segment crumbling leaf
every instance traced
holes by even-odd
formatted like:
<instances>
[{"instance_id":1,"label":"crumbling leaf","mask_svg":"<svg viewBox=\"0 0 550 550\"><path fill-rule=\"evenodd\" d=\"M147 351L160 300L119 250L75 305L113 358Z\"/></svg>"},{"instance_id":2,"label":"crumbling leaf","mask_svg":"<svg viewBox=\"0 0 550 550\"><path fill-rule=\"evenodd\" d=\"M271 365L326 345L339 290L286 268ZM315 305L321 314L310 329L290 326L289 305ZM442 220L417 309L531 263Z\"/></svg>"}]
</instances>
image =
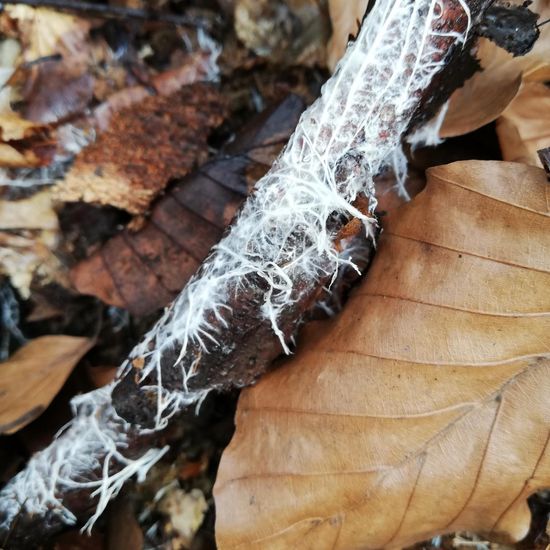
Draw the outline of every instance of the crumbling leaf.
<instances>
[{"instance_id":1,"label":"crumbling leaf","mask_svg":"<svg viewBox=\"0 0 550 550\"><path fill-rule=\"evenodd\" d=\"M65 281L65 275L61 264L54 252L58 242L58 224L57 217L52 205L52 196L51 189L34 194L31 198L14 201L0 201L0 272L10 277L11 282L24 298L28 298L30 294L30 286L34 276L38 275L45 283L54 280L61 283Z\"/></svg>"},{"instance_id":2,"label":"crumbling leaf","mask_svg":"<svg viewBox=\"0 0 550 550\"><path fill-rule=\"evenodd\" d=\"M44 336L33 340L24 346L5 362L0 364L0 434L14 433L38 417L47 407L61 388L74 367L82 357L93 345L93 341L88 338L57 335L53 336Z\"/></svg>"},{"instance_id":3,"label":"crumbling leaf","mask_svg":"<svg viewBox=\"0 0 550 550\"><path fill-rule=\"evenodd\" d=\"M138 231L126 230L110 239L101 249L75 266L71 272L73 284L81 294L93 294L107 303L126 308L135 315L145 315L167 305L179 292L220 237L246 195L252 181L247 176L252 167L261 168L265 172L292 132L304 107L303 101L296 96L290 96L274 109L268 109L251 122L220 155L170 188L166 195L157 201L146 224Z\"/></svg>"},{"instance_id":4,"label":"crumbling leaf","mask_svg":"<svg viewBox=\"0 0 550 550\"><path fill-rule=\"evenodd\" d=\"M550 79L550 27L546 25L540 28L540 35L531 51L527 55L515 57L486 38L480 39L477 55L483 70L468 80L463 87L455 91L451 98L444 122L440 131L440 137L444 138L467 134L496 119L504 110L516 95L522 81L532 81L541 82ZM539 22L550 18L550 0L536 0L528 8L539 15Z\"/></svg>"},{"instance_id":5,"label":"crumbling leaf","mask_svg":"<svg viewBox=\"0 0 550 550\"><path fill-rule=\"evenodd\" d=\"M43 164L43 157L32 150L35 143L20 143L24 139L33 137L43 129L40 124L24 119L19 113L12 110L11 104L12 96L12 90L8 83L13 73L16 61L20 53L20 47L18 42L12 39L5 39L0 42L0 167L6 168L21 167L35 167Z\"/></svg>"},{"instance_id":6,"label":"crumbling leaf","mask_svg":"<svg viewBox=\"0 0 550 550\"><path fill-rule=\"evenodd\" d=\"M20 140L30 136L34 132L37 127L36 123L24 119L18 114L12 111L0 113L0 128L1 134L0 138L4 141L16 140Z\"/></svg>"},{"instance_id":7,"label":"crumbling leaf","mask_svg":"<svg viewBox=\"0 0 550 550\"><path fill-rule=\"evenodd\" d=\"M347 46L350 36L355 37L359 29L359 26L366 12L369 0L329 0L329 13L332 25L332 35L327 46L327 65L332 72L343 55Z\"/></svg>"},{"instance_id":8,"label":"crumbling leaf","mask_svg":"<svg viewBox=\"0 0 550 550\"><path fill-rule=\"evenodd\" d=\"M151 202L172 178L184 176L198 163L204 160L207 154L207 140L210 130L222 122L225 114L221 97L215 89L202 83L183 88L180 92L170 96L150 96L131 108L116 113L111 120L109 129L100 134L96 142L82 151L56 191L58 198L65 201L82 201L111 205L136 214L143 213Z\"/></svg>"},{"instance_id":9,"label":"crumbling leaf","mask_svg":"<svg viewBox=\"0 0 550 550\"><path fill-rule=\"evenodd\" d=\"M103 40L90 37L90 21L44 8L32 8L28 6L8 6L0 21L0 27L15 27L13 32L23 45L23 54L15 72L10 79L10 85L17 91L22 114L26 119L43 124L57 123L69 117L82 113L92 99L97 65L106 66L110 51Z\"/></svg>"},{"instance_id":10,"label":"crumbling leaf","mask_svg":"<svg viewBox=\"0 0 550 550\"><path fill-rule=\"evenodd\" d=\"M204 495L200 489L192 489L189 493L178 488L174 488L165 496L159 504L158 510L168 517L169 524L167 530L177 534L178 542L178 548L187 548L191 544L194 535L202 523L208 506Z\"/></svg>"},{"instance_id":11,"label":"crumbling leaf","mask_svg":"<svg viewBox=\"0 0 550 550\"><path fill-rule=\"evenodd\" d=\"M0 201L0 230L35 229L56 231L58 228L58 222L56 214L52 207L51 193L48 190L34 194L29 198L16 201Z\"/></svg>"},{"instance_id":12,"label":"crumbling leaf","mask_svg":"<svg viewBox=\"0 0 550 550\"><path fill-rule=\"evenodd\" d=\"M527 533L531 516L525 499L534 491L550 486L550 407L547 394L550 390L550 226L549 189L544 170L516 163L467 161L429 169L427 188L411 202L390 215L380 239L378 252L363 285L354 293L340 318L307 329L296 358L241 395L236 418L237 432L222 458L215 489L218 548L313 548L318 549L399 548L441 533L466 530L518 540Z\"/></svg>"},{"instance_id":13,"label":"crumbling leaf","mask_svg":"<svg viewBox=\"0 0 550 550\"><path fill-rule=\"evenodd\" d=\"M85 38L90 28L90 23L84 19L78 18L72 15L62 13L58 11L42 7L36 8L24 5L7 5L5 9L5 16L16 23L24 46L23 54L26 62L34 61L40 58L58 54L64 54L71 53L73 57L85 42ZM3 30L10 25L7 21L2 21Z\"/></svg>"},{"instance_id":14,"label":"crumbling leaf","mask_svg":"<svg viewBox=\"0 0 550 550\"><path fill-rule=\"evenodd\" d=\"M550 88L542 84L534 82L526 82L519 93L510 104L498 120L496 127L503 159L542 167L537 151L550 146Z\"/></svg>"},{"instance_id":15,"label":"crumbling leaf","mask_svg":"<svg viewBox=\"0 0 550 550\"><path fill-rule=\"evenodd\" d=\"M170 95L175 93L183 87L198 82L211 80L215 64L212 59L212 52L206 51L198 51L187 55L180 66L152 75L150 84L158 95ZM91 122L101 131L108 129L112 116L115 112L139 103L150 95L150 90L142 85L133 85L113 93L102 103L94 109Z\"/></svg>"}]
</instances>

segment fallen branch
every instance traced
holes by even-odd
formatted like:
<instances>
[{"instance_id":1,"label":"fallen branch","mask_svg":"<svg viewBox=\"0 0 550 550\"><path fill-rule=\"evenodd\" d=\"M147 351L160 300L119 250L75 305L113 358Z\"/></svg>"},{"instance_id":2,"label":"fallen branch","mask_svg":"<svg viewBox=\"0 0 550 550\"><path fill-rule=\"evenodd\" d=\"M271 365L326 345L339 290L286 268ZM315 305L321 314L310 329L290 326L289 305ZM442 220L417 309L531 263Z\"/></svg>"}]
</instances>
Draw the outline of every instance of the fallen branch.
<instances>
[{"instance_id":1,"label":"fallen branch","mask_svg":"<svg viewBox=\"0 0 550 550\"><path fill-rule=\"evenodd\" d=\"M210 391L243 386L254 382L281 351L289 352L289 344L307 313L344 268L357 269L365 251L352 236L363 233L373 236L377 226L372 214L376 204L372 178L390 163L402 177L407 166L400 143L415 117L428 104L435 104L434 79L446 67L454 71L453 61L472 45L475 29L490 0L379 0L318 100L303 115L293 137L270 171L260 180L233 225L177 299L120 368L117 380L110 386L73 399L75 417L70 426L50 447L34 456L27 467L0 493L0 531L12 546L26 544L87 516L95 505L95 512L84 527L89 528L129 477L143 478L151 466L167 451L166 447L151 448L172 417L189 407L199 404Z\"/></svg>"}]
</instances>

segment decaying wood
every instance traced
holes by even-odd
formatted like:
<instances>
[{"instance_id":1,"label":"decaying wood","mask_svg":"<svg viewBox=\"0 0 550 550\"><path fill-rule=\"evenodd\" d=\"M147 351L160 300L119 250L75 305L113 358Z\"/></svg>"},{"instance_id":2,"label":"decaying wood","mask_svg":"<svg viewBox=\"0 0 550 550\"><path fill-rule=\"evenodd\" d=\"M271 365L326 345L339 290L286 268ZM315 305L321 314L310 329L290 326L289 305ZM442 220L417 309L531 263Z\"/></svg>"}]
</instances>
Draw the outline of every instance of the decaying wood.
<instances>
[{"instance_id":1,"label":"decaying wood","mask_svg":"<svg viewBox=\"0 0 550 550\"><path fill-rule=\"evenodd\" d=\"M139 103L114 113L107 128L99 133L95 141L80 152L61 182L56 185L56 197L63 202L74 202L82 200L86 202L110 205L137 215L145 213L151 203L164 189L170 180L188 175L197 165L205 161L208 155L208 135L224 121L227 112L222 95L212 86L204 83L195 83L167 96L159 94L145 97Z\"/></svg>"}]
</instances>

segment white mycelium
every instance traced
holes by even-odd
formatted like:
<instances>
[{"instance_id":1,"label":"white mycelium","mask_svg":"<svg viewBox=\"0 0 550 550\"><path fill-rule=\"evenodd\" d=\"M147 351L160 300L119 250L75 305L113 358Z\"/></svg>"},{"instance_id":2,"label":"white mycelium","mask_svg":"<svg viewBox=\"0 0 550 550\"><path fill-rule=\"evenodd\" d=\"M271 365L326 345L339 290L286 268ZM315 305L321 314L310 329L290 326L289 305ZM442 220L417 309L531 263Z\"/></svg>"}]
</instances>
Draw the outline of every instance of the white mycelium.
<instances>
[{"instance_id":1,"label":"white mycelium","mask_svg":"<svg viewBox=\"0 0 550 550\"><path fill-rule=\"evenodd\" d=\"M284 349L289 351L278 325L280 314L295 301L297 284L306 292L328 275L335 275L342 263L353 264L353 258L341 256L334 246L334 235L329 222L336 217L362 219L368 233L375 222L352 206L359 193L371 197L371 209L375 206L372 178L387 164L403 165L400 143L422 94L445 61L445 53L451 46L465 42L465 33L440 34L434 30L444 7L443 0L378 0L354 43L350 45L333 76L324 86L321 97L304 113L291 140L266 176L260 180L229 233L214 249L201 270L132 353L129 361L121 367L121 375L136 358L143 363L142 382L152 373L157 397L156 429L165 428L168 418L183 407L201 400L208 391L190 392L186 386L193 373L193 363L183 360L191 344L199 345L206 354L217 335L212 322L223 328L230 298L236 290L249 283L251 276L262 279L268 287L261 314L269 320ZM75 399L77 414L70 426L49 448L33 457L26 470L19 474L1 493L0 510L9 525L22 506L26 512L43 515L48 509L70 524L75 519L58 498L62 492L80 487L92 487L100 498L93 521L126 480L135 474L142 477L165 450L152 450L135 461L123 456L129 427L110 406L111 386ZM180 356L173 368L182 369L184 384L180 391L170 392L162 388L161 359L175 350ZM460 0L446 0L465 13L469 20L468 7ZM103 471L99 481L86 479L90 472ZM117 463L121 468L118 474L109 475L110 463Z\"/></svg>"}]
</instances>

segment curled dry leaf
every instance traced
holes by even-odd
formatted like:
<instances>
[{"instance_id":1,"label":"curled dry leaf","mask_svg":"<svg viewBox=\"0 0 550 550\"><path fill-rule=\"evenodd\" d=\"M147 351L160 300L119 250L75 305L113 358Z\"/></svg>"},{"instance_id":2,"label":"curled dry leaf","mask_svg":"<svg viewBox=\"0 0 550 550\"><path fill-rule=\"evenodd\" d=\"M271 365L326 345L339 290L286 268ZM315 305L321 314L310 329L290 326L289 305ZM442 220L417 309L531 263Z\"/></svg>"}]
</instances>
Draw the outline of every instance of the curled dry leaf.
<instances>
[{"instance_id":1,"label":"curled dry leaf","mask_svg":"<svg viewBox=\"0 0 550 550\"><path fill-rule=\"evenodd\" d=\"M207 153L207 139L212 128L218 126L224 119L225 111L221 96L213 87L203 84L194 84L170 96L149 96L137 105L119 112L113 116L108 130L100 134L96 142L83 150L77 157L74 164L56 190L57 197L64 201L82 201L111 205L135 214L143 213L151 202L172 178L185 176L198 163L205 160Z\"/></svg>"},{"instance_id":2,"label":"curled dry leaf","mask_svg":"<svg viewBox=\"0 0 550 550\"><path fill-rule=\"evenodd\" d=\"M496 127L503 159L530 164L536 166L543 166L536 151L550 147L550 88L541 83L531 82L526 82L519 93L510 104L498 120Z\"/></svg>"},{"instance_id":3,"label":"curled dry leaf","mask_svg":"<svg viewBox=\"0 0 550 550\"><path fill-rule=\"evenodd\" d=\"M447 138L462 135L470 132L495 120L506 108L516 95L521 85L522 79L522 73L520 64L515 62L506 63L507 58L512 56L488 40L481 38L478 52L478 56L483 70L474 74L464 85L452 94L439 134L441 138Z\"/></svg>"},{"instance_id":4,"label":"curled dry leaf","mask_svg":"<svg viewBox=\"0 0 550 550\"><path fill-rule=\"evenodd\" d=\"M249 185L255 183L258 169L265 172L291 134L304 107L303 101L298 96L290 96L276 107L268 109L251 121L221 154L170 188L164 197L157 201L146 224L139 231L126 230L107 241L101 249L75 266L70 273L73 284L80 293L94 295L107 303L125 308L135 315L145 315L167 305L179 292L220 237L247 193Z\"/></svg>"},{"instance_id":5,"label":"curled dry leaf","mask_svg":"<svg viewBox=\"0 0 550 550\"><path fill-rule=\"evenodd\" d=\"M399 548L441 533L465 530L500 535L516 541L527 533L531 517L525 499L534 491L550 486L550 405L547 398L550 390L550 230L549 189L544 170L516 163L468 161L430 169L427 189L407 205L390 215L366 280L349 301L341 317L308 329L296 358L241 395L236 418L237 432L222 458L215 489L217 512L217 539L220 548L337 548Z\"/></svg>"},{"instance_id":6,"label":"curled dry leaf","mask_svg":"<svg viewBox=\"0 0 550 550\"><path fill-rule=\"evenodd\" d=\"M44 336L31 341L20 349L7 361L0 364L0 434L14 433L38 417L47 407L59 391L76 364L93 345L93 341L87 338L57 335L55 336Z\"/></svg>"},{"instance_id":7,"label":"curled dry leaf","mask_svg":"<svg viewBox=\"0 0 550 550\"><path fill-rule=\"evenodd\" d=\"M177 535L178 543L178 548L186 548L191 545L194 536L204 519L208 506L204 495L200 489L193 489L188 493L176 487L165 495L158 506L158 510L168 517L167 531L173 532Z\"/></svg>"},{"instance_id":8,"label":"curled dry leaf","mask_svg":"<svg viewBox=\"0 0 550 550\"><path fill-rule=\"evenodd\" d=\"M483 70L468 80L463 87L455 91L451 98L439 136L445 138L461 135L471 132L496 119L506 108L518 92L522 81L536 81L541 82L550 79L550 26L546 25L541 27L539 37L531 51L523 56L515 57L487 39L480 39L477 57ZM528 8L539 15L539 21L550 18L550 0L536 0Z\"/></svg>"},{"instance_id":9,"label":"curled dry leaf","mask_svg":"<svg viewBox=\"0 0 550 550\"><path fill-rule=\"evenodd\" d=\"M346 49L350 36L355 37L359 29L359 26L366 12L369 0L329 0L329 13L332 26L332 35L327 46L327 65L332 72L343 55Z\"/></svg>"}]
</instances>

